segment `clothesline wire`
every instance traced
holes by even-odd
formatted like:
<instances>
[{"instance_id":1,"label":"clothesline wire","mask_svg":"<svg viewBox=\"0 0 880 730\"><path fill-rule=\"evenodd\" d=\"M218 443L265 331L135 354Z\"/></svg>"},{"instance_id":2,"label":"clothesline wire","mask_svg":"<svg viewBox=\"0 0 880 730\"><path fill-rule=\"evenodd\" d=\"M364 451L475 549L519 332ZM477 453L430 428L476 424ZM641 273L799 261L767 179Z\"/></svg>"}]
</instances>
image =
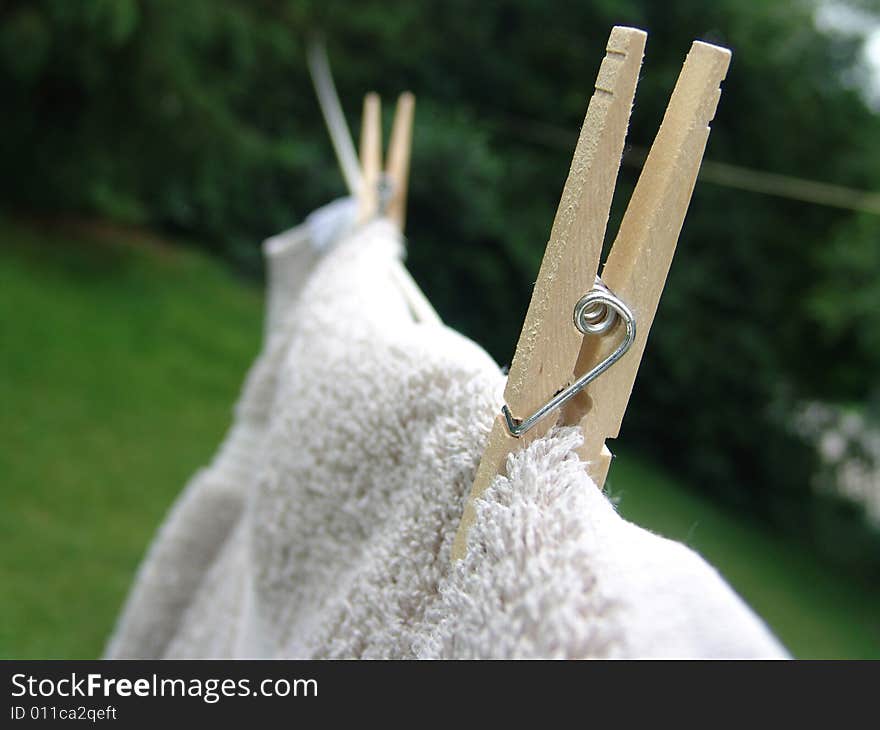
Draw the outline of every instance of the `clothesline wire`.
<instances>
[{"instance_id":1,"label":"clothesline wire","mask_svg":"<svg viewBox=\"0 0 880 730\"><path fill-rule=\"evenodd\" d=\"M855 189L844 186L759 170L729 163L703 159L699 175L700 180L712 184L759 194L769 195L812 204L880 215L880 193ZM308 64L319 102L341 170L351 194L355 194L362 184L358 158L332 76L324 43L316 37L308 46ZM547 147L570 150L576 140L570 131L548 123L508 116L492 124L521 139ZM639 147L628 147L622 162L641 169L647 156L647 149Z\"/></svg>"},{"instance_id":2,"label":"clothesline wire","mask_svg":"<svg viewBox=\"0 0 880 730\"><path fill-rule=\"evenodd\" d=\"M307 49L307 62L318 100L339 165L350 194L355 195L360 190L362 183L360 165L351 134L344 115L333 79L325 45L320 38L312 38Z\"/></svg>"},{"instance_id":3,"label":"clothesline wire","mask_svg":"<svg viewBox=\"0 0 880 730\"><path fill-rule=\"evenodd\" d=\"M753 169L733 164L703 159L699 176L700 180L711 184L813 204L880 215L880 193ZM573 148L576 138L570 131L551 124L520 118L508 117L496 122L492 125L518 138L544 147L568 150ZM640 147L628 147L622 162L630 166L641 168L647 156L647 149Z\"/></svg>"}]
</instances>

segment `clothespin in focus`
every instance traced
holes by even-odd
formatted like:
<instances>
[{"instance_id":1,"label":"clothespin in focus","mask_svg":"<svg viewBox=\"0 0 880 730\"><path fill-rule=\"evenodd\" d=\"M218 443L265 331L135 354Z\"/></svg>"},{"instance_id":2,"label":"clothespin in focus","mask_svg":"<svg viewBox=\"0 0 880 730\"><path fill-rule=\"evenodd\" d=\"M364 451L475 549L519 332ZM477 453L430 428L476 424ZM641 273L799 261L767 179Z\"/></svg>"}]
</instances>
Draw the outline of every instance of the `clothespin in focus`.
<instances>
[{"instance_id":1,"label":"clothespin in focus","mask_svg":"<svg viewBox=\"0 0 880 730\"><path fill-rule=\"evenodd\" d=\"M468 531L475 519L474 502L504 469L507 456L548 432L553 425L581 425L585 439L579 455L599 489L604 485L612 456L604 441L617 437L693 190L731 55L728 49L694 41L604 267L598 274L603 242L646 41L646 32L632 28L614 27L599 72L508 377L504 408L494 423L452 549L453 560L465 555Z\"/></svg>"}]
</instances>

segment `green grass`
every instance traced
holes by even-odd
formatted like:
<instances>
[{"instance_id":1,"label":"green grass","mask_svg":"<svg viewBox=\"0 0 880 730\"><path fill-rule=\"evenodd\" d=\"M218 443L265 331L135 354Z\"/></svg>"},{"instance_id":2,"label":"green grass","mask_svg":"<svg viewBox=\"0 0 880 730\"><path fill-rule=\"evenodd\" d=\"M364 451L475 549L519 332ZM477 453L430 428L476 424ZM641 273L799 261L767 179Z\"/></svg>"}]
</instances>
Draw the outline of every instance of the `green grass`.
<instances>
[{"instance_id":1,"label":"green grass","mask_svg":"<svg viewBox=\"0 0 880 730\"><path fill-rule=\"evenodd\" d=\"M256 353L261 333L262 297L258 289L242 284L210 258L128 231L67 232L0 221L0 658L87 658L99 655L142 554L162 516L191 473L210 458L225 429L246 368ZM694 546L719 568L797 656L880 657L880 589L863 586L814 561L807 552L751 523L749 518L721 510L632 454L624 454L612 468L610 488L627 518Z\"/></svg>"},{"instance_id":2,"label":"green grass","mask_svg":"<svg viewBox=\"0 0 880 730\"><path fill-rule=\"evenodd\" d=\"M0 656L22 658L90 658L101 651L141 555L162 515L191 472L210 457L231 417L230 409L249 361L256 353L261 331L261 296L255 287L242 286L216 262L188 251L143 239L131 246L132 233L65 234L5 223L0 226L0 538Z\"/></svg>"}]
</instances>

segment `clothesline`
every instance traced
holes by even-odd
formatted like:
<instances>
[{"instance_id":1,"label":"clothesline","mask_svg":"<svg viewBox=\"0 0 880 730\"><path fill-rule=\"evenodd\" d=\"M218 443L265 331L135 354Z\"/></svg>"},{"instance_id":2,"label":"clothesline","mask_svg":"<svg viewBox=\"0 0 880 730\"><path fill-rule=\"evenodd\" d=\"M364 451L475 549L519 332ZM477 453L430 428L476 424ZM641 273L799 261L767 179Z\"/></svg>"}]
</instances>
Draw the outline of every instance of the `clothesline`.
<instances>
[{"instance_id":1,"label":"clothesline","mask_svg":"<svg viewBox=\"0 0 880 730\"><path fill-rule=\"evenodd\" d=\"M754 169L734 164L704 159L698 179L712 184L759 194L769 195L811 204L880 215L880 193ZM570 150L577 138L571 131L551 124L518 117L506 117L492 125L522 140L545 147ZM640 147L629 147L622 161L627 165L641 168L648 150Z\"/></svg>"}]
</instances>

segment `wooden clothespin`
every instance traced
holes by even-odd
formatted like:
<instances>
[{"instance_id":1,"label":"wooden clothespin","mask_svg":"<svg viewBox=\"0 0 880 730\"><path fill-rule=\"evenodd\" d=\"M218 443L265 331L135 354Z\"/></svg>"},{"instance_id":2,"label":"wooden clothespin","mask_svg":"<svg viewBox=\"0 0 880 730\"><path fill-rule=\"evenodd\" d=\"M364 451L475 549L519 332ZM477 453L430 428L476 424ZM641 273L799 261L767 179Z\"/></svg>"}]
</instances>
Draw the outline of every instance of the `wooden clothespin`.
<instances>
[{"instance_id":1,"label":"wooden clothespin","mask_svg":"<svg viewBox=\"0 0 880 730\"><path fill-rule=\"evenodd\" d=\"M596 276L646 39L645 31L617 26L612 30L589 106L508 377L504 412L495 420L452 549L453 560L464 556L468 531L475 518L474 502L504 468L507 455L546 433L554 424L581 425L585 441L579 453L596 485L603 487L612 456L604 441L617 436L688 207L731 55L730 50L694 41L684 65L600 278Z\"/></svg>"},{"instance_id":2,"label":"wooden clothespin","mask_svg":"<svg viewBox=\"0 0 880 730\"><path fill-rule=\"evenodd\" d=\"M359 194L359 223L364 223L380 215L384 215L394 223L400 232L404 231L414 115L415 97L411 92L403 92L398 99L392 126L385 171L381 169L382 154L381 129L381 103L378 95L372 92L365 95L361 133L360 154L363 180ZM441 324L442 320L404 266L399 262L391 267L390 274L394 282L403 294L415 321L422 323Z\"/></svg>"},{"instance_id":3,"label":"wooden clothespin","mask_svg":"<svg viewBox=\"0 0 880 730\"><path fill-rule=\"evenodd\" d=\"M307 59L317 96L338 161L349 191L359 198L358 222L363 223L384 212L403 234L404 229L414 115L415 97L409 92L405 92L399 97L393 122L386 169L383 177L381 170L381 101L374 92L365 97L359 161L333 81L325 46L318 40L313 40L309 46ZM441 319L401 261L393 261L389 273L394 283L400 290L416 322L428 324L443 324Z\"/></svg>"},{"instance_id":4,"label":"wooden clothespin","mask_svg":"<svg viewBox=\"0 0 880 730\"><path fill-rule=\"evenodd\" d=\"M359 221L364 222L382 214L390 218L402 232L404 227L410 162L415 99L412 93L404 92L398 99L391 134L385 171L382 170L381 100L375 92L365 95L361 133L360 155L363 177L363 184L359 196Z\"/></svg>"}]
</instances>

